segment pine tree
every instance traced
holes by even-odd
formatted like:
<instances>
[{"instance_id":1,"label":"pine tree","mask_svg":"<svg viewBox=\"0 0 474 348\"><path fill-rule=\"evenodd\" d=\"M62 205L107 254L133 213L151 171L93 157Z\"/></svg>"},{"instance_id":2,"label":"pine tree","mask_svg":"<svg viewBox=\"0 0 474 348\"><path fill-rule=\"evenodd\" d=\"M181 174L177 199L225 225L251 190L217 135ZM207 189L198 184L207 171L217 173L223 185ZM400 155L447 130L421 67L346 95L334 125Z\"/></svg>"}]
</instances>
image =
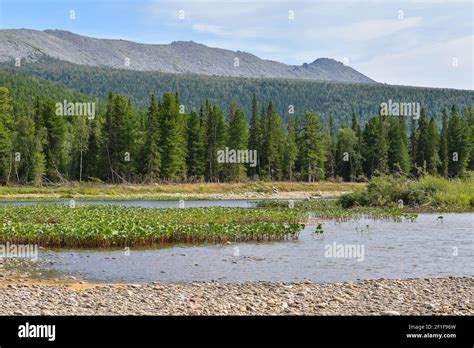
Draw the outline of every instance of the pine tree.
<instances>
[{"instance_id":1,"label":"pine tree","mask_svg":"<svg viewBox=\"0 0 474 348\"><path fill-rule=\"evenodd\" d=\"M0 87L0 180L8 182L10 181L10 177L12 170L12 138L14 125L13 116L13 111L12 102L9 90L3 87Z\"/></svg>"},{"instance_id":2,"label":"pine tree","mask_svg":"<svg viewBox=\"0 0 474 348\"><path fill-rule=\"evenodd\" d=\"M388 169L388 153L387 124L386 126L387 121L381 117L375 117L370 119L363 132L363 146L362 153L364 160L364 167L365 175L370 178L375 174L385 174Z\"/></svg>"},{"instance_id":3,"label":"pine tree","mask_svg":"<svg viewBox=\"0 0 474 348\"><path fill-rule=\"evenodd\" d=\"M146 118L146 130L144 146L142 150L143 167L142 170L146 181L151 182L156 182L160 177L161 158L160 139L161 130L160 127L160 117L156 100L154 95L152 94L150 98L150 102Z\"/></svg>"},{"instance_id":4,"label":"pine tree","mask_svg":"<svg viewBox=\"0 0 474 348\"><path fill-rule=\"evenodd\" d=\"M246 121L245 116L235 103L232 103L228 123L228 132L227 145L229 149L237 152L240 150L248 150L248 127ZM246 178L247 168L247 164L235 163L230 163L225 165L228 180L233 181L241 181Z\"/></svg>"},{"instance_id":5,"label":"pine tree","mask_svg":"<svg viewBox=\"0 0 474 348\"><path fill-rule=\"evenodd\" d=\"M86 180L90 180L92 179L97 180L101 175L99 168L103 167L100 156L100 148L101 130L99 121L97 117L88 121L88 139L87 150L84 155L83 164L83 178Z\"/></svg>"},{"instance_id":6,"label":"pine tree","mask_svg":"<svg viewBox=\"0 0 474 348\"><path fill-rule=\"evenodd\" d=\"M439 148L440 168L440 174L446 178L448 177L448 164L449 160L448 153L448 115L445 109L444 111L443 109L442 126L441 132L439 138Z\"/></svg>"},{"instance_id":7,"label":"pine tree","mask_svg":"<svg viewBox=\"0 0 474 348\"><path fill-rule=\"evenodd\" d=\"M359 155L356 150L358 140L355 131L351 128L343 128L339 130L336 154L337 174L342 177L346 181L355 181L356 177L355 163L360 161Z\"/></svg>"},{"instance_id":8,"label":"pine tree","mask_svg":"<svg viewBox=\"0 0 474 348\"><path fill-rule=\"evenodd\" d=\"M327 159L327 140L322 130L322 126L319 117L315 114L311 112L305 112L303 117L302 126L302 135L299 152L302 158L302 171L308 182L312 182L323 179L325 171L324 165Z\"/></svg>"},{"instance_id":9,"label":"pine tree","mask_svg":"<svg viewBox=\"0 0 474 348\"><path fill-rule=\"evenodd\" d=\"M204 174L204 152L204 135L201 124L201 116L193 110L189 115L187 125L188 123L187 144L187 157L186 164L187 162L188 179L195 181L200 181Z\"/></svg>"},{"instance_id":10,"label":"pine tree","mask_svg":"<svg viewBox=\"0 0 474 348\"><path fill-rule=\"evenodd\" d=\"M266 139L264 142L264 153L266 160L266 164L265 171L271 180L277 179L281 179L283 172L283 156L285 140L285 130L281 116L274 110L273 103L270 102L267 111L267 116Z\"/></svg>"},{"instance_id":11,"label":"pine tree","mask_svg":"<svg viewBox=\"0 0 474 348\"><path fill-rule=\"evenodd\" d=\"M215 182L222 180L222 172L223 164L219 163L217 157L219 149L224 151L226 139L226 128L224 116L222 110L208 102L207 102L206 109L207 109L205 146L205 175L206 181Z\"/></svg>"},{"instance_id":12,"label":"pine tree","mask_svg":"<svg viewBox=\"0 0 474 348\"><path fill-rule=\"evenodd\" d=\"M474 170L474 106L470 106L465 109L465 118L466 122L469 126L470 130L470 137L469 135L470 141L469 152L470 154L467 167L468 167L468 170Z\"/></svg>"},{"instance_id":13,"label":"pine tree","mask_svg":"<svg viewBox=\"0 0 474 348\"><path fill-rule=\"evenodd\" d=\"M448 156L449 160L448 165L448 175L451 177L460 177L464 175L467 167L469 142L470 142L469 135L470 130L465 120L459 116L454 104L451 111L451 116L448 125Z\"/></svg>"},{"instance_id":14,"label":"pine tree","mask_svg":"<svg viewBox=\"0 0 474 348\"><path fill-rule=\"evenodd\" d=\"M410 168L410 160L407 143L405 130L403 129L404 120L402 115L399 119L394 118L390 118L389 121L388 140L389 144L388 153L388 166L390 171L399 175L405 175L409 174Z\"/></svg>"},{"instance_id":15,"label":"pine tree","mask_svg":"<svg viewBox=\"0 0 474 348\"><path fill-rule=\"evenodd\" d=\"M428 173L435 176L438 172L438 167L440 163L438 151L439 147L438 130L437 125L434 119L435 118L431 118L428 127L428 143L427 156L429 159L427 167Z\"/></svg>"},{"instance_id":16,"label":"pine tree","mask_svg":"<svg viewBox=\"0 0 474 348\"><path fill-rule=\"evenodd\" d=\"M357 143L354 150L355 153L352 159L353 160L354 176L355 180L357 180L364 175L363 166L362 152L363 146L363 131L361 126L355 113L353 113L351 128L355 133L357 139Z\"/></svg>"},{"instance_id":17,"label":"pine tree","mask_svg":"<svg viewBox=\"0 0 474 348\"><path fill-rule=\"evenodd\" d=\"M67 132L67 125L64 116L56 114L56 108L55 103L51 100L47 100L42 106L42 119L44 120L45 126L47 132L46 137L45 149L46 165L46 174L50 180L55 181L59 180L64 182L67 178L65 176L67 170L67 152L65 146L66 146Z\"/></svg>"},{"instance_id":18,"label":"pine tree","mask_svg":"<svg viewBox=\"0 0 474 348\"><path fill-rule=\"evenodd\" d=\"M295 164L298 156L297 137L296 127L294 118L290 116L288 120L287 132L286 141L284 149L284 159L283 157L284 165L284 172L285 178L291 181L294 181Z\"/></svg>"},{"instance_id":19,"label":"pine tree","mask_svg":"<svg viewBox=\"0 0 474 348\"><path fill-rule=\"evenodd\" d=\"M334 126L334 119L332 115L329 117L328 138L328 150L327 161L326 165L327 171L326 176L331 178L335 178L337 164L336 163L336 158L337 146L335 137Z\"/></svg>"},{"instance_id":20,"label":"pine tree","mask_svg":"<svg viewBox=\"0 0 474 348\"><path fill-rule=\"evenodd\" d=\"M249 134L248 147L250 151L257 150L257 158L259 157L261 149L262 139L261 124L261 120L259 114L258 105L255 93L254 92L252 100L251 114ZM260 161L256 160L258 162L256 167L249 167L249 175L252 179L255 176L260 174Z\"/></svg>"},{"instance_id":21,"label":"pine tree","mask_svg":"<svg viewBox=\"0 0 474 348\"><path fill-rule=\"evenodd\" d=\"M414 118L411 119L410 140L409 138L410 145L410 149L409 153L411 160L411 170L412 174L417 175L417 165L416 161L417 149L417 120Z\"/></svg>"},{"instance_id":22,"label":"pine tree","mask_svg":"<svg viewBox=\"0 0 474 348\"><path fill-rule=\"evenodd\" d=\"M134 122L133 116L134 111L128 99L122 95L110 95L105 118L104 133L105 140L103 150L104 162L108 171L106 175L107 179L113 182L126 182L130 181L133 168L133 163L132 161L136 154L135 152L133 128Z\"/></svg>"},{"instance_id":23,"label":"pine tree","mask_svg":"<svg viewBox=\"0 0 474 348\"><path fill-rule=\"evenodd\" d=\"M420 169L422 173L426 172L427 168L427 162L429 159L427 158L428 128L429 124L425 113L423 107L421 110L421 115L418 124L416 144L417 151L415 157L415 162L419 173Z\"/></svg>"},{"instance_id":24,"label":"pine tree","mask_svg":"<svg viewBox=\"0 0 474 348\"><path fill-rule=\"evenodd\" d=\"M187 139L186 134L187 130L186 123L186 115L179 112L179 105L175 96L170 93L166 93L163 98L160 111L161 129L161 137L162 159L161 164L162 175L165 180L177 181L182 180L186 177L186 159Z\"/></svg>"}]
</instances>

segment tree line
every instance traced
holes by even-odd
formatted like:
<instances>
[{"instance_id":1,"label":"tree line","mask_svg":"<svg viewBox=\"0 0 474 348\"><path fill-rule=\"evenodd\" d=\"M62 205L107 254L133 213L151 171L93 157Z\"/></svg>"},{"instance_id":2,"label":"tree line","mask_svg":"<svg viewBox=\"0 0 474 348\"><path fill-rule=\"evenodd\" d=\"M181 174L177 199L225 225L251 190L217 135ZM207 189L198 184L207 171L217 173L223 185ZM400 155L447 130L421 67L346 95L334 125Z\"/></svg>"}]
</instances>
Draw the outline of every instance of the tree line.
<instances>
[{"instance_id":1,"label":"tree line","mask_svg":"<svg viewBox=\"0 0 474 348\"><path fill-rule=\"evenodd\" d=\"M222 106L228 106L234 99L247 117L251 114L252 96L253 91L259 100L272 101L276 111L280 113L287 124L289 116L289 106L293 106L296 113L301 114L305 111L316 112L326 127L332 114L335 127L350 127L351 113L356 113L361 123L367 122L371 117L379 112L378 105L389 100L401 102L418 102L425 107L441 126L442 111L454 104L460 109L464 109L468 106L474 105L474 91L462 90L400 86L377 83L373 84L365 84L288 79L248 78L179 74L84 66L52 59L46 59L16 67L13 62L0 63L0 68L6 73L13 74L12 79L19 79L25 76L32 76L59 84L94 97L106 99L109 90L128 96L137 108L144 109L148 107L150 92L160 96L169 91L179 91L181 102L187 106L199 108L201 98L208 98L212 103ZM2 77L0 72L0 82L7 77Z\"/></svg>"},{"instance_id":2,"label":"tree line","mask_svg":"<svg viewBox=\"0 0 474 348\"><path fill-rule=\"evenodd\" d=\"M64 101L36 97L30 106L15 103L8 88L1 87L0 95L0 179L3 183L40 184L73 181L103 181L113 183L198 182L235 182L249 180L269 180L314 181L337 178L347 181L362 181L379 174L420 176L428 173L448 177L460 177L474 167L474 107L458 110L454 104L449 112L444 110L441 127L422 110L418 120L404 116L374 116L365 125L354 112L349 127L336 127L331 116L328 126L324 126L319 116L312 112L289 115L287 123L275 109L273 102L258 101L255 93L251 99L249 118L234 100L226 110L208 100L201 100L199 109L189 110L181 103L179 93L166 93L159 98L151 94L147 110L137 109L126 95L109 93L104 108L99 108L96 117L58 115L57 104ZM258 158L256 167L245 163L221 163L217 152L225 148L236 150L256 150Z\"/></svg>"}]
</instances>

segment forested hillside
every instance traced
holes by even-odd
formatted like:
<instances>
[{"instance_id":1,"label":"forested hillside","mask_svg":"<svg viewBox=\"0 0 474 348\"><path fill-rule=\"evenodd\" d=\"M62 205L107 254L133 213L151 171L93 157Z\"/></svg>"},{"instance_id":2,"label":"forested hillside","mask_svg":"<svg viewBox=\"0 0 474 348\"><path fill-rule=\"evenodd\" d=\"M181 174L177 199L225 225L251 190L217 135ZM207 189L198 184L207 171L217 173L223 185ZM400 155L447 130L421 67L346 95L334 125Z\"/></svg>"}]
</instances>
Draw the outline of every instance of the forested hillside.
<instances>
[{"instance_id":1,"label":"forested hillside","mask_svg":"<svg viewBox=\"0 0 474 348\"><path fill-rule=\"evenodd\" d=\"M238 103L249 121L251 99L254 92L258 99L267 103L273 101L275 109L287 123L290 109L292 105L296 114L301 114L307 110L319 114L322 121L326 126L331 115L336 126L349 126L352 113L357 113L362 123L377 114L381 103L391 100L399 102L419 102L430 117L434 117L438 124L441 125L443 109L449 109L453 104L462 109L474 104L474 92L463 90L422 88L376 84L359 84L279 79L259 79L158 73L96 67L88 67L55 60L48 60L40 63L25 64L18 68L11 63L0 65L3 69L40 77L97 97L106 98L109 91L127 95L138 108L147 108L150 94L161 95L169 91L179 91L181 100L187 111L197 110L202 99L208 99L226 111L233 99Z\"/></svg>"},{"instance_id":2,"label":"forested hillside","mask_svg":"<svg viewBox=\"0 0 474 348\"><path fill-rule=\"evenodd\" d=\"M404 116L376 116L365 122L354 112L346 123L346 127L336 127L333 117L329 117L326 127L317 113L298 109L285 122L272 101L250 94L249 106L234 102L224 105L216 104L202 95L195 111L184 108L181 93L171 92L149 97L145 110L138 108L127 95L109 93L105 100L97 101L93 98L48 82L21 75L2 72L0 76L0 172L1 183L32 183L38 185L54 182L97 180L112 182L193 182L197 181L230 182L250 180L292 180L313 181L335 178L348 181L361 181L379 174L389 173L400 176L417 176L428 174L456 177L464 176L468 169L474 169L474 107L465 108L461 105L453 105L443 113L441 126L423 109L418 120ZM66 112L60 106L64 101L93 103L96 112L91 116ZM257 157L254 167L248 157L234 156L239 150L243 153L254 150ZM225 150L236 151L223 161L219 153ZM251 110L247 115L245 109Z\"/></svg>"}]
</instances>

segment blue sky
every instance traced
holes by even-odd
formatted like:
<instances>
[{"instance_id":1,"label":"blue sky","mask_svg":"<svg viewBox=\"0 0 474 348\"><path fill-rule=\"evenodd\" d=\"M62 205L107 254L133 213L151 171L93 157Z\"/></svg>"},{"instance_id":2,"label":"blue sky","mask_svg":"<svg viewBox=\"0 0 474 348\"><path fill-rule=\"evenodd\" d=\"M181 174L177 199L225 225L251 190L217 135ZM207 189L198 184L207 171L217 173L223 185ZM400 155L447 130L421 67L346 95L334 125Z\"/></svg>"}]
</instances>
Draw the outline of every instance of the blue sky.
<instances>
[{"instance_id":1,"label":"blue sky","mask_svg":"<svg viewBox=\"0 0 474 348\"><path fill-rule=\"evenodd\" d=\"M473 2L469 0L379 0L290 1L286 0L223 0L219 1L199 0L137 0L0 0L0 28L61 29L89 36L104 38L126 39L146 43L166 43L179 40L199 42L210 46L250 52L262 58L280 61L289 64L309 63L320 57L329 57L347 63L355 69L380 82L405 85L474 89L473 54ZM75 19L70 18L70 10L75 11Z\"/></svg>"}]
</instances>

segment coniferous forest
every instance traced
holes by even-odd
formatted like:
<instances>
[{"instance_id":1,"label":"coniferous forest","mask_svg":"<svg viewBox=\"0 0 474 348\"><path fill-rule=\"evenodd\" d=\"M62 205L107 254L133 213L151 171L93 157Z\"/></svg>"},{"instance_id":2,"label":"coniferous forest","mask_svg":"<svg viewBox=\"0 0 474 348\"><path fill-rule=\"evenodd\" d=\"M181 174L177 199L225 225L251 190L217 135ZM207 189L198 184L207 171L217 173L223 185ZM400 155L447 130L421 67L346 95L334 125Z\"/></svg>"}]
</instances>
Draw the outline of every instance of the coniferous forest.
<instances>
[{"instance_id":1,"label":"coniferous forest","mask_svg":"<svg viewBox=\"0 0 474 348\"><path fill-rule=\"evenodd\" d=\"M147 109L137 108L128 96L109 92L107 100L98 100L52 84L36 85L36 95L22 94L21 79L15 91L2 87L0 91L0 176L2 183L31 184L35 185L73 181L101 181L111 183L201 182L237 182L249 180L278 181L282 180L311 182L328 179L351 181L363 181L379 174L416 177L426 174L436 174L446 177L461 177L469 170L474 169L474 107L460 108L456 105L443 111L441 127L431 114L422 108L419 119L405 116L384 116L374 115L365 123L355 111L347 127L336 127L333 116L324 124L319 115L310 111L291 114L285 119L276 111L274 102L261 100L254 93L249 106L239 105L235 100L228 105L218 105L202 98L198 110L189 110L181 103L179 92L150 95ZM63 99L91 101L97 104L94 117L58 115L57 106ZM236 150L256 150L257 166L247 163L222 163L218 158L218 152L226 148ZM25 90L35 92L35 85L32 79ZM249 116L242 110L251 109Z\"/></svg>"}]
</instances>

